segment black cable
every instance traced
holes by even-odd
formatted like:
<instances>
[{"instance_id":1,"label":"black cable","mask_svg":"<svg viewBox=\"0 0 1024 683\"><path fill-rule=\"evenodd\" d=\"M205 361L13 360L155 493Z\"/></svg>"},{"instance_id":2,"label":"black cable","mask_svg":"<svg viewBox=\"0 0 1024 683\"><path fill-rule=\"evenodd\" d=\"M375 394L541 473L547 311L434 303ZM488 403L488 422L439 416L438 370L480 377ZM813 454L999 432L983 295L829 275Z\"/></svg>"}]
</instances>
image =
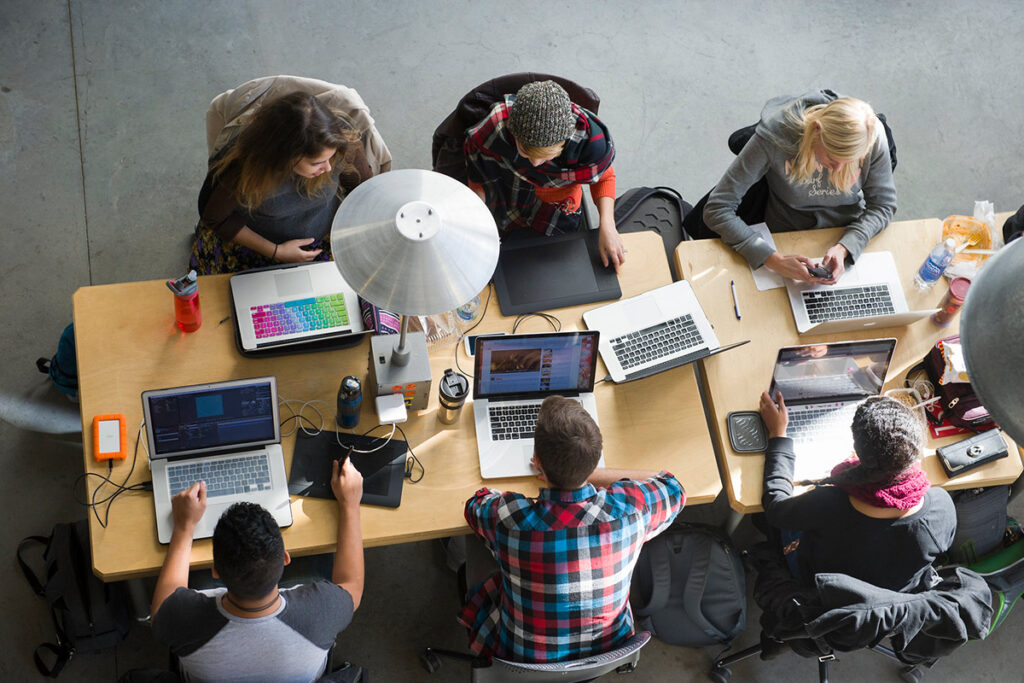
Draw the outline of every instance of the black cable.
<instances>
[{"instance_id":1,"label":"black cable","mask_svg":"<svg viewBox=\"0 0 1024 683\"><path fill-rule=\"evenodd\" d=\"M106 528L109 521L109 513L114 500L124 492L151 490L151 482L142 482L128 486L125 485L130 480L136 466L142 426L140 425L133 454L132 463L129 471L124 479L120 484L111 480L113 468L113 460L108 460L108 470L106 475L93 472L84 472L75 479L72 486L72 491L75 501L91 510L102 528ZM89 500L81 500L76 492L79 481L85 481L89 476L97 477L102 481L93 491ZM114 491L105 497L97 500L98 492L108 484L115 487ZM104 503L107 504L102 519L97 508Z\"/></svg>"},{"instance_id":2,"label":"black cable","mask_svg":"<svg viewBox=\"0 0 1024 683\"><path fill-rule=\"evenodd\" d=\"M487 295L483 309L476 322L471 326L460 334L455 345L454 356L456 370L470 379L474 379L473 374L465 372L460 366L459 361L459 348L463 346L463 339L482 322L488 309L491 298L493 285L489 283L487 291Z\"/></svg>"},{"instance_id":3,"label":"black cable","mask_svg":"<svg viewBox=\"0 0 1024 683\"><path fill-rule=\"evenodd\" d=\"M532 317L538 317L543 318L548 321L548 322L556 332L561 332L561 321L553 315L541 312L531 313L518 315L513 324L512 334L515 334L520 324Z\"/></svg>"},{"instance_id":4,"label":"black cable","mask_svg":"<svg viewBox=\"0 0 1024 683\"><path fill-rule=\"evenodd\" d=\"M414 453L410 442L403 429L398 425L396 425L403 438L406 442L409 453L409 456L406 461L405 477L408 478L410 483L415 484L422 480L425 475L425 468L422 463ZM413 475L417 465L420 471L419 477L414 478Z\"/></svg>"}]
</instances>

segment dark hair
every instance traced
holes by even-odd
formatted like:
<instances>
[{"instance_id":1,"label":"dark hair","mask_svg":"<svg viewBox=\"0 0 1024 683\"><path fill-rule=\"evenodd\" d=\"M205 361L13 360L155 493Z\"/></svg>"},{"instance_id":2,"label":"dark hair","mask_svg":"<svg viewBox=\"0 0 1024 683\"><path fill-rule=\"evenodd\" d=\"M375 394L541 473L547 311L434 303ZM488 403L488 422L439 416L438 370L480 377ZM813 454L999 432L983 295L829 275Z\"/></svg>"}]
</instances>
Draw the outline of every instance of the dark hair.
<instances>
[{"instance_id":1,"label":"dark hair","mask_svg":"<svg viewBox=\"0 0 1024 683\"><path fill-rule=\"evenodd\" d=\"M541 405L534 437L536 455L550 485L556 488L567 489L580 488L596 467L602 453L602 436L595 422L578 401L555 395L548 397Z\"/></svg>"},{"instance_id":2,"label":"dark hair","mask_svg":"<svg viewBox=\"0 0 1024 683\"><path fill-rule=\"evenodd\" d=\"M297 92L284 96L263 105L234 141L212 165L214 176L219 177L231 167L236 197L241 205L251 210L259 206L291 174L296 163L305 157L319 156L325 149L337 149L330 162L347 174L354 169L350 160L352 143L359 139L346 117L329 109L313 95ZM316 196L328 183L337 182L337 173L325 173L314 178L300 178L300 184L308 196Z\"/></svg>"},{"instance_id":3,"label":"dark hair","mask_svg":"<svg viewBox=\"0 0 1024 683\"><path fill-rule=\"evenodd\" d=\"M851 424L855 451L860 461L858 465L817 482L821 484L886 487L900 480L906 471L914 465L921 452L923 441L923 431L921 422L908 406L891 398L878 396L867 399L858 406Z\"/></svg>"},{"instance_id":4,"label":"dark hair","mask_svg":"<svg viewBox=\"0 0 1024 683\"><path fill-rule=\"evenodd\" d=\"M213 554L214 566L221 579L232 594L242 599L257 599L269 594L279 582L283 572L285 549L278 523L269 512L259 505L246 502L234 503L223 513L216 526L213 537Z\"/></svg>"}]
</instances>

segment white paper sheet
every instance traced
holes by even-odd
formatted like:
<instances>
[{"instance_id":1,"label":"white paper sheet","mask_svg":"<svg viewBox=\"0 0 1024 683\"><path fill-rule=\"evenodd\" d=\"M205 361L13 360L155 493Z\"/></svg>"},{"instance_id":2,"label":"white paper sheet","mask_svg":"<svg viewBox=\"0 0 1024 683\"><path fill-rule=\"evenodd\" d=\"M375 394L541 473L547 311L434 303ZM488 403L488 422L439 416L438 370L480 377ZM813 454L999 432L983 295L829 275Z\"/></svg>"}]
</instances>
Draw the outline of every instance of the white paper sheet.
<instances>
[{"instance_id":1,"label":"white paper sheet","mask_svg":"<svg viewBox=\"0 0 1024 683\"><path fill-rule=\"evenodd\" d=\"M753 278L758 290L762 291L786 286L784 278L780 275L762 265L760 268L755 269L751 267ZM766 224L764 222L749 226L756 232L774 249L777 249L774 240Z\"/></svg>"}]
</instances>

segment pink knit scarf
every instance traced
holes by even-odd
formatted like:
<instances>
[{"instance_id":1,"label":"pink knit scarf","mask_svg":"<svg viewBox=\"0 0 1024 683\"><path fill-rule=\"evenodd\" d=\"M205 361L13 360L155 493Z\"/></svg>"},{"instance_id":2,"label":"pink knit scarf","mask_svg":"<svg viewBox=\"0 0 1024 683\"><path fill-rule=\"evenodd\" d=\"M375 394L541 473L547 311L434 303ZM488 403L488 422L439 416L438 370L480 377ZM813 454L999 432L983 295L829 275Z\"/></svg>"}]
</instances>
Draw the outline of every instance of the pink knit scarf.
<instances>
[{"instance_id":1,"label":"pink knit scarf","mask_svg":"<svg viewBox=\"0 0 1024 683\"><path fill-rule=\"evenodd\" d=\"M903 473L896 482L884 487L868 484L855 485L839 484L838 487L855 498L876 507L906 510L913 508L922 501L931 484L919 464L915 464ZM832 476L857 466L860 462L856 455L836 465L831 472Z\"/></svg>"}]
</instances>

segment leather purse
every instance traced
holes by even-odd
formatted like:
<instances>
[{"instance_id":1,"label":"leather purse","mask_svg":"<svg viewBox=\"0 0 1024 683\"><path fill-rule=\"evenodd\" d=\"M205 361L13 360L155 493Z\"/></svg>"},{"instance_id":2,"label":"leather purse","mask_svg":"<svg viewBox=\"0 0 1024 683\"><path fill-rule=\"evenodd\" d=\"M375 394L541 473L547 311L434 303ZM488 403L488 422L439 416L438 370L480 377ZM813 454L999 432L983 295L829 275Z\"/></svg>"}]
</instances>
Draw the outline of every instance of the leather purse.
<instances>
[{"instance_id":1,"label":"leather purse","mask_svg":"<svg viewBox=\"0 0 1024 683\"><path fill-rule=\"evenodd\" d=\"M992 461L1008 456L1008 448L1000 430L996 428L970 437L956 443L941 447L937 451L940 463L948 476L953 477Z\"/></svg>"}]
</instances>

